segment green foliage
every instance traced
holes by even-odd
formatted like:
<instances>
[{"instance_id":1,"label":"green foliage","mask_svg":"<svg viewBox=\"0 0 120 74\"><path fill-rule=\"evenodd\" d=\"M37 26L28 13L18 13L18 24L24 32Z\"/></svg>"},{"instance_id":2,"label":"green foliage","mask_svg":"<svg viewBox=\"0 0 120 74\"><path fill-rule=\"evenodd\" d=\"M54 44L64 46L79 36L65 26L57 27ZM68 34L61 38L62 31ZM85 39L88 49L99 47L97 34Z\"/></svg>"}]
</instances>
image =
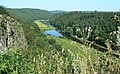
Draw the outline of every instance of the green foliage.
<instances>
[{"instance_id":1,"label":"green foliage","mask_svg":"<svg viewBox=\"0 0 120 74\"><path fill-rule=\"evenodd\" d=\"M48 48L47 50L43 50L41 54L41 51L39 51L43 49L37 49L33 51L32 49L28 51L28 55L29 53L28 57L29 59L33 59L32 61L36 64L35 71L36 71L40 74L54 74L52 73L59 74L74 73L78 73L78 74L80 73L80 62L76 64L76 62L78 61L74 61L75 59L74 60L72 59L76 56L73 54L71 54L71 52L67 50L61 49L61 52L58 51L58 50L51 48L54 47L55 46L52 46L52 47L48 47ZM75 70L75 68L78 68L79 70ZM74 67L74 65L75 63L76 65L76 67Z\"/></svg>"},{"instance_id":2,"label":"green foliage","mask_svg":"<svg viewBox=\"0 0 120 74\"><path fill-rule=\"evenodd\" d=\"M58 49L60 48L53 49L56 47L52 46L54 48L48 47L45 50L37 48L38 49L31 48L33 49L23 50L18 50L12 49L6 50L8 51L4 53L0 53L0 73L3 74L54 74L52 73L59 74L68 74L66 73L73 74L92 74L96 73L101 74L108 74L110 73L115 74L119 74L120 72L120 66L119 64L120 60L117 58L112 56L109 52L105 53L97 52L97 51L92 49L90 50L83 48L86 50L82 50L82 52L80 55L79 53L75 54L73 53L69 50L63 48L62 47L60 51ZM59 46L58 44L57 47L59 47ZM61 44L60 46L61 47Z\"/></svg>"},{"instance_id":3,"label":"green foliage","mask_svg":"<svg viewBox=\"0 0 120 74\"><path fill-rule=\"evenodd\" d=\"M4 6L0 6L0 14L4 14L9 15L8 11L7 10Z\"/></svg>"},{"instance_id":4,"label":"green foliage","mask_svg":"<svg viewBox=\"0 0 120 74\"><path fill-rule=\"evenodd\" d=\"M13 51L10 50L4 53L0 53L0 74L24 74L35 73L34 70L35 65L31 62L33 61L31 61L25 57L25 54L24 56L21 50L14 51L12 50Z\"/></svg>"},{"instance_id":5,"label":"green foliage","mask_svg":"<svg viewBox=\"0 0 120 74\"><path fill-rule=\"evenodd\" d=\"M36 44L37 46L43 49L47 47L49 44L44 40L40 41L39 40Z\"/></svg>"},{"instance_id":6,"label":"green foliage","mask_svg":"<svg viewBox=\"0 0 120 74\"><path fill-rule=\"evenodd\" d=\"M60 52L62 51L62 45L60 44L56 44L58 43L54 44L55 49Z\"/></svg>"},{"instance_id":7,"label":"green foliage","mask_svg":"<svg viewBox=\"0 0 120 74\"><path fill-rule=\"evenodd\" d=\"M106 46L105 43L106 40L109 39L113 41L115 44L116 40L115 35L110 35L111 31L113 34L113 31L116 31L117 26L120 26L120 22L119 24L114 18L114 16L116 13L119 17L120 15L120 13L118 12L83 12L75 11L77 12L62 13L55 15L51 20L51 25L55 26L57 28L67 35L72 35L70 34L76 35L81 38L82 37L87 37L88 33L87 29L86 31L86 26L87 28L90 27L92 28L92 31L90 35L89 36L88 40L93 41L98 44L104 46ZM100 37L97 39L95 38Z\"/></svg>"},{"instance_id":8,"label":"green foliage","mask_svg":"<svg viewBox=\"0 0 120 74\"><path fill-rule=\"evenodd\" d=\"M67 27L64 32L67 34L65 35L71 36L69 35L73 35L73 29L71 27Z\"/></svg>"},{"instance_id":9,"label":"green foliage","mask_svg":"<svg viewBox=\"0 0 120 74\"><path fill-rule=\"evenodd\" d=\"M52 45L56 43L56 40L51 38L46 40L48 41L48 43Z\"/></svg>"},{"instance_id":10,"label":"green foliage","mask_svg":"<svg viewBox=\"0 0 120 74\"><path fill-rule=\"evenodd\" d=\"M29 19L33 21L43 19L47 20L45 19L50 19L54 14L44 10L36 9L24 8L22 9L8 9L8 10L10 14L11 15L15 17L15 18L20 17L18 18L23 18L24 20L28 20Z\"/></svg>"}]
</instances>

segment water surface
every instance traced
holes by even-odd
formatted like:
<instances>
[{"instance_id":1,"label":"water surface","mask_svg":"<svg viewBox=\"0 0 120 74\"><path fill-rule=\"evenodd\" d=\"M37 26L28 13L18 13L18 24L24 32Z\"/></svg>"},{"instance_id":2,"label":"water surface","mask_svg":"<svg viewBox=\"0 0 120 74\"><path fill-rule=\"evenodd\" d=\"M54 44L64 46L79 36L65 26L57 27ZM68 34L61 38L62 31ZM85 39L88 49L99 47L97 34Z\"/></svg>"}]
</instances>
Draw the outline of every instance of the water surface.
<instances>
[{"instance_id":1,"label":"water surface","mask_svg":"<svg viewBox=\"0 0 120 74\"><path fill-rule=\"evenodd\" d=\"M53 36L62 37L63 37L63 35L57 31L55 30L48 30L43 33L48 34L49 34Z\"/></svg>"}]
</instances>

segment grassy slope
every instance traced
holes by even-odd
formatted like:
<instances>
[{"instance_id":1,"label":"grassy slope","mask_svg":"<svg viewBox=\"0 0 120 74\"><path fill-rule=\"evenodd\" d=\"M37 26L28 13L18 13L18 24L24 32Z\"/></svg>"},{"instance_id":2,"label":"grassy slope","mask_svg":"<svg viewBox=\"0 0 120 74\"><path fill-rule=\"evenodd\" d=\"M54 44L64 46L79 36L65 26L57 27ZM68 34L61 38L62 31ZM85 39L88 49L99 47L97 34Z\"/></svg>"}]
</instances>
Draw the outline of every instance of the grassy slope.
<instances>
[{"instance_id":1,"label":"grassy slope","mask_svg":"<svg viewBox=\"0 0 120 74\"><path fill-rule=\"evenodd\" d=\"M47 38L52 38L56 40L58 44L59 43L62 44L63 47L71 50L74 52L78 52L81 48L79 47L82 46L82 45L76 42L66 38L61 38L53 36L47 35Z\"/></svg>"},{"instance_id":2,"label":"grassy slope","mask_svg":"<svg viewBox=\"0 0 120 74\"><path fill-rule=\"evenodd\" d=\"M50 30L55 29L55 28L49 25L45 25L45 24L39 21L33 21L43 30Z\"/></svg>"},{"instance_id":3,"label":"grassy slope","mask_svg":"<svg viewBox=\"0 0 120 74\"><path fill-rule=\"evenodd\" d=\"M97 49L90 48L81 44L66 38L61 38L53 36L47 35L47 38L52 38L56 40L57 42L58 43L62 45L63 47L64 48L69 49L72 53L81 55L83 57L87 59L90 57L90 58L92 61L96 61L97 59L97 55L98 57L97 53L99 53L101 55L105 54L100 51L95 50ZM85 55L86 55L86 56L85 57Z\"/></svg>"}]
</instances>

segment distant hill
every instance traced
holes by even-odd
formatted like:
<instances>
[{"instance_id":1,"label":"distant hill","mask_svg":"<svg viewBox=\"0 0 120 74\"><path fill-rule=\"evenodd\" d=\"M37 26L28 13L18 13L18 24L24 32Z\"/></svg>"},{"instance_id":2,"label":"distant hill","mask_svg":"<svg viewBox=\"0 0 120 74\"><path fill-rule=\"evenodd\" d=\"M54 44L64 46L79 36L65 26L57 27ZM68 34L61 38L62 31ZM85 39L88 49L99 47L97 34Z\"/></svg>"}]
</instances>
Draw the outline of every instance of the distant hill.
<instances>
[{"instance_id":1,"label":"distant hill","mask_svg":"<svg viewBox=\"0 0 120 74\"><path fill-rule=\"evenodd\" d=\"M57 10L53 10L48 12L55 13L60 13L65 12L67 13L72 12L76 12L74 11L69 11ZM79 12L84 12L88 13L95 12L110 12L108 11L100 11L94 10L96 11L85 10L87 11L76 11Z\"/></svg>"},{"instance_id":2,"label":"distant hill","mask_svg":"<svg viewBox=\"0 0 120 74\"><path fill-rule=\"evenodd\" d=\"M58 13L65 12L67 11L59 10L53 10L48 12L54 13Z\"/></svg>"},{"instance_id":3,"label":"distant hill","mask_svg":"<svg viewBox=\"0 0 120 74\"><path fill-rule=\"evenodd\" d=\"M9 12L11 16L14 16L14 18L22 18L28 20L32 20L32 21L40 19L50 19L54 14L49 12L49 11L38 9L25 8L21 9L14 9L8 8L8 12Z\"/></svg>"}]
</instances>

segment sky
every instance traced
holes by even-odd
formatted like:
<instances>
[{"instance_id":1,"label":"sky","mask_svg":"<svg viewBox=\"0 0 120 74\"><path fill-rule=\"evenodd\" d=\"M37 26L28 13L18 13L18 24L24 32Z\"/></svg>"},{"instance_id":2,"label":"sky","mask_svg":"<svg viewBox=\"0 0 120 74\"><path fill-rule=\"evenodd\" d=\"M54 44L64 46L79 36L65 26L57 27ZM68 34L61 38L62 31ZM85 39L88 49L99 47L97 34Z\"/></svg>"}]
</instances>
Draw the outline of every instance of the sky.
<instances>
[{"instance_id":1,"label":"sky","mask_svg":"<svg viewBox=\"0 0 120 74\"><path fill-rule=\"evenodd\" d=\"M57 10L72 11L95 11L93 10L102 11L120 11L120 0L0 0L0 5L4 5L5 7L12 8L36 8L46 10Z\"/></svg>"}]
</instances>

